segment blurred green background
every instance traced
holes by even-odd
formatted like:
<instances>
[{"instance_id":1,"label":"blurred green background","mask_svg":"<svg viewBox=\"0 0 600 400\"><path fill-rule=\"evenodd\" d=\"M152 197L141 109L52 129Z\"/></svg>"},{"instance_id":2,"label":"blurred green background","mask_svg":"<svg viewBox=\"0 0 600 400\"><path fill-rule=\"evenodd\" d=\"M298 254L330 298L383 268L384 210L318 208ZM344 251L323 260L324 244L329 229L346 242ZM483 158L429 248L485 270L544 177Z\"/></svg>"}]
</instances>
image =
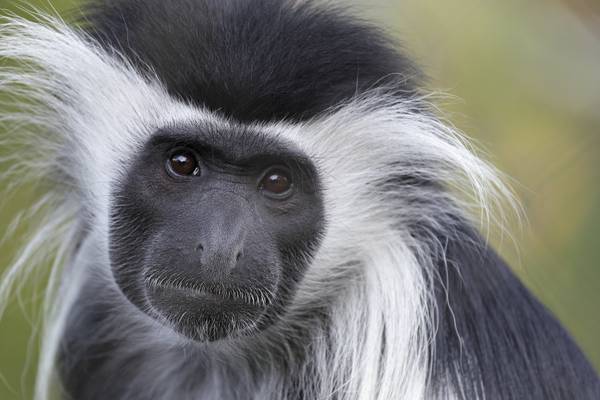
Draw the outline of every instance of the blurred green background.
<instances>
[{"instance_id":1,"label":"blurred green background","mask_svg":"<svg viewBox=\"0 0 600 400\"><path fill-rule=\"evenodd\" d=\"M515 229L519 252L510 244L501 245L500 250L531 289L548 305L571 332L596 367L600 368L600 144L600 2L596 0L514 0L492 1L468 0L439 1L435 0L352 0L358 14L379 21L402 42L405 48L424 68L430 77L429 87L455 96L445 100L440 106L455 125L472 137L490 154L491 161L514 178L514 185L526 210L528 221L523 230ZM20 305L15 300L0 323L0 400L31 398L36 348L36 340L30 340L31 324L23 315L22 308L31 311L39 303L31 302ZM50 0L26 1L0 0L2 14L12 11L20 13L19 7L26 3L68 17L79 4L77 0ZM32 193L24 190L0 202L0 238L16 213L31 201ZM0 243L0 270L9 263L21 241L18 235ZM31 290L26 289L22 298L27 299Z\"/></svg>"}]
</instances>

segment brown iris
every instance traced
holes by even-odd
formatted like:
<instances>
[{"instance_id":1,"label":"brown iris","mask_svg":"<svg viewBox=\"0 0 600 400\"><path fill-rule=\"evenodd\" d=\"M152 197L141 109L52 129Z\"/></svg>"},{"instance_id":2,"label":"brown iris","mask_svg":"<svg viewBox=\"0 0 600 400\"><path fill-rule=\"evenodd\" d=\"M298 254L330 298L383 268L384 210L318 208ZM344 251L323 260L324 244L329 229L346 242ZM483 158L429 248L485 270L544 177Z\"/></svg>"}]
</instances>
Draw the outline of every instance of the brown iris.
<instances>
[{"instance_id":1,"label":"brown iris","mask_svg":"<svg viewBox=\"0 0 600 400\"><path fill-rule=\"evenodd\" d=\"M286 171L279 169L274 169L266 173L260 184L260 188L264 191L271 194L278 195L283 195L290 191L292 184L291 179Z\"/></svg>"},{"instance_id":2,"label":"brown iris","mask_svg":"<svg viewBox=\"0 0 600 400\"><path fill-rule=\"evenodd\" d=\"M198 170L198 166L196 158L193 153L187 150L179 150L172 154L168 161L169 168L174 174L184 176L197 175Z\"/></svg>"}]
</instances>

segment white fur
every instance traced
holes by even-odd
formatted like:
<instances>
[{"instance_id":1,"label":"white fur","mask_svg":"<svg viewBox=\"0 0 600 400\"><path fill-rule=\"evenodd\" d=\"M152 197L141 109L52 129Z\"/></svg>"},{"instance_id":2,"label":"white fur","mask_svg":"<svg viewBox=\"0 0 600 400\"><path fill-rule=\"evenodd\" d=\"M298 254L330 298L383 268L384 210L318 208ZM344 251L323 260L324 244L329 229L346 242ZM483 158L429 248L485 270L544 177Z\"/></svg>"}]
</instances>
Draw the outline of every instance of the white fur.
<instances>
[{"instance_id":1,"label":"white fur","mask_svg":"<svg viewBox=\"0 0 600 400\"><path fill-rule=\"evenodd\" d=\"M325 301L329 303L331 346L326 346L318 334L313 339L313 355L317 361L317 371L297 371L319 382L314 398L358 399L362 400L423 399L427 394L431 343L435 334L436 311L432 297L433 270L431 252L444 244L415 242L406 226L422 217L435 224L436 213L401 206L411 196L419 196L415 190L404 192L381 185L386 176L408 175L432 178L455 191L454 204L480 209L483 224L500 222L493 212L498 199L513 199L493 169L476 157L460 134L431 116L411 112L411 103L366 95L303 124L256 124L256 128L296 144L315 160L323 183L327 223L326 235L290 312L290 325L296 313ZM96 250L106 252L111 189L120 178L121 168L158 128L174 123L208 120L225 125L236 125L225 118L170 98L154 76L141 76L120 54L107 54L81 33L50 17L34 23L15 18L4 20L0 29L0 57L18 61L20 66L0 68L0 91L11 95L11 102L18 101L18 111L3 114L1 119L9 129L0 143L24 142L29 150L8 161L25 167L34 176L61 180L48 186L49 194L43 199L40 213L47 216L0 283L0 308L6 304L11 288L44 263L38 258L55 254L46 313L50 318L43 333L44 343L35 398L47 399L51 390L53 364L66 315L77 296L79 264L73 245L86 231L101 239ZM269 382L262 391L271 394L279 383ZM20 178L22 168L16 168L10 176ZM36 155L22 163L22 154ZM71 266L62 275L63 265Z\"/></svg>"}]
</instances>

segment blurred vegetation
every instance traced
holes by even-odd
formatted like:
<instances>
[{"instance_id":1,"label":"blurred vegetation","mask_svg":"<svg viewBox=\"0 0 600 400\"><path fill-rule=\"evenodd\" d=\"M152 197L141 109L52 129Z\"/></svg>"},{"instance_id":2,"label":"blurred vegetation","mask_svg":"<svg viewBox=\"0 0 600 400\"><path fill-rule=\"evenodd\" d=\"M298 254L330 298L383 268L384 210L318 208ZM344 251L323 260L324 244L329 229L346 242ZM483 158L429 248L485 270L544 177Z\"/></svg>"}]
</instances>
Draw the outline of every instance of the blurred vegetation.
<instances>
[{"instance_id":1,"label":"blurred vegetation","mask_svg":"<svg viewBox=\"0 0 600 400\"><path fill-rule=\"evenodd\" d=\"M514 184L529 218L524 230L515 232L519 250L508 244L501 245L500 250L531 289L539 296L567 327L595 365L600 369L600 221L600 3L595 0L509 0L490 2L463 0L444 2L433 0L352 0L360 14L376 18L401 40L407 50L422 65L430 76L429 87L457 96L443 101L441 108L448 112L447 118L477 141L489 154L493 163L514 178ZM22 305L15 300L0 323L0 399L25 399L31 397L37 342L29 339L33 324L23 315L23 308L30 315L39 303L25 301L31 297L32 288L24 288ZM17 9L25 3L69 17L69 10L77 10L78 0L48 0L26 1L0 0L0 9L22 13ZM0 201L0 238L18 211L31 202L32 192L22 191ZM22 240L18 234L0 243L0 270L9 263Z\"/></svg>"}]
</instances>

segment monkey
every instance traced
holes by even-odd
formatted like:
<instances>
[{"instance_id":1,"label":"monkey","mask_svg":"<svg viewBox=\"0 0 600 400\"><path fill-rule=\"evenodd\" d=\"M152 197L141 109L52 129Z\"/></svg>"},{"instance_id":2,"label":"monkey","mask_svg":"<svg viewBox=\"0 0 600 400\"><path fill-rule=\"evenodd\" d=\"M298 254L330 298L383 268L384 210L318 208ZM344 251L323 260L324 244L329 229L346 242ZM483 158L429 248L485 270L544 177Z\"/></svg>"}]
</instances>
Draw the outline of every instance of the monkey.
<instances>
[{"instance_id":1,"label":"monkey","mask_svg":"<svg viewBox=\"0 0 600 400\"><path fill-rule=\"evenodd\" d=\"M81 21L69 24L57 17L38 15L32 20L4 17L0 29L0 57L12 61L0 67L0 89L12 102L2 112L3 144L15 150L5 158L12 184L32 178L45 193L34 207L38 227L0 284L0 299L4 304L14 284L52 263L47 293L43 339L35 391L35 399L116 400L176 399L181 400L334 399L338 400L445 399L600 399L600 382L596 372L559 322L523 285L489 243L487 230L504 226L502 209L519 210L514 195L498 171L480 157L467 140L438 115L425 88L423 72L376 25L362 21L342 7L306 0L97 0L86 4Z\"/></svg>"}]
</instances>

